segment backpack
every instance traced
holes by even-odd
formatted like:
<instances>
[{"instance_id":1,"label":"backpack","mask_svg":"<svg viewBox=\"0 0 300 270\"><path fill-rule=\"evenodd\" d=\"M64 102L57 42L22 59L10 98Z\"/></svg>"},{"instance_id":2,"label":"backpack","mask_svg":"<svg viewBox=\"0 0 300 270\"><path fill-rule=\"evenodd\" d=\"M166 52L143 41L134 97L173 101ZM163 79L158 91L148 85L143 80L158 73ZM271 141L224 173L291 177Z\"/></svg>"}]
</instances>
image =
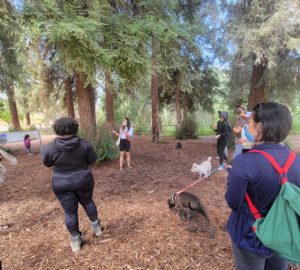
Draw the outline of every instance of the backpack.
<instances>
[{"instance_id":1,"label":"backpack","mask_svg":"<svg viewBox=\"0 0 300 270\"><path fill-rule=\"evenodd\" d=\"M263 151L257 150L251 150L248 152L254 152L259 153L265 156L282 178L280 191L266 216L262 217L246 192L246 200L251 212L255 219L255 221L252 227L253 230L259 239L264 245L272 250L276 254L294 264L300 264L300 188L287 180L287 173L296 158L296 154L292 151L283 169L271 155Z\"/></svg>"}]
</instances>

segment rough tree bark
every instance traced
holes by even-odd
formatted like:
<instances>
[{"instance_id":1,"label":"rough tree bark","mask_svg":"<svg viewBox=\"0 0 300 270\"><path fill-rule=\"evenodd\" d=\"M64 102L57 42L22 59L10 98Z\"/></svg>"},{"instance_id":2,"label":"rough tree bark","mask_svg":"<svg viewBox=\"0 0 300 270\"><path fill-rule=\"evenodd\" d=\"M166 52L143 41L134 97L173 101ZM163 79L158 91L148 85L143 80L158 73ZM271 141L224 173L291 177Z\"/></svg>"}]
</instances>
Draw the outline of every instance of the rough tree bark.
<instances>
[{"instance_id":1,"label":"rough tree bark","mask_svg":"<svg viewBox=\"0 0 300 270\"><path fill-rule=\"evenodd\" d=\"M82 73L78 73L75 77L76 77L76 88L78 104L79 113L81 129L82 129L86 136L91 137L94 135L96 125L95 108L95 99L94 90L92 86L90 85L85 86L84 79L85 81L86 75Z\"/></svg>"},{"instance_id":2,"label":"rough tree bark","mask_svg":"<svg viewBox=\"0 0 300 270\"><path fill-rule=\"evenodd\" d=\"M26 125L29 126L31 125L31 121L29 109L28 100L26 96L24 99L24 101L25 115L26 121Z\"/></svg>"},{"instance_id":3,"label":"rough tree bark","mask_svg":"<svg viewBox=\"0 0 300 270\"><path fill-rule=\"evenodd\" d=\"M93 124L94 122L96 127L96 100L95 91L94 87L90 84L89 83L87 87L90 97L90 104L92 112L92 116Z\"/></svg>"},{"instance_id":4,"label":"rough tree bark","mask_svg":"<svg viewBox=\"0 0 300 270\"><path fill-rule=\"evenodd\" d=\"M261 80L267 66L266 62L258 65L253 65L251 80L250 91L248 99L248 110L252 110L254 106L258 104L260 102L264 102L266 101L265 82Z\"/></svg>"},{"instance_id":5,"label":"rough tree bark","mask_svg":"<svg viewBox=\"0 0 300 270\"><path fill-rule=\"evenodd\" d=\"M110 129L111 128L114 126L114 98L112 90L111 73L110 71L106 71L105 74L105 96L106 114L106 119L107 125Z\"/></svg>"},{"instance_id":6,"label":"rough tree bark","mask_svg":"<svg viewBox=\"0 0 300 270\"><path fill-rule=\"evenodd\" d=\"M73 80L72 76L70 76L66 78L64 83L65 85L65 101L67 112L68 117L76 118L75 117L74 103L73 99L72 84L72 80Z\"/></svg>"},{"instance_id":7,"label":"rough tree bark","mask_svg":"<svg viewBox=\"0 0 300 270\"><path fill-rule=\"evenodd\" d=\"M159 97L158 86L159 78L156 69L158 63L157 60L156 56L157 50L157 43L154 37L152 40L152 68L153 68L151 80L151 95L152 115L152 142L154 142L158 143L160 138L160 133L159 114Z\"/></svg>"},{"instance_id":8,"label":"rough tree bark","mask_svg":"<svg viewBox=\"0 0 300 270\"><path fill-rule=\"evenodd\" d=\"M176 94L175 98L176 98L175 102L176 108L176 120L177 128L179 128L180 127L182 122L181 105L181 100L180 102L181 96L180 98L181 89L180 85L181 79L181 71L179 70L177 70L175 76L175 86Z\"/></svg>"},{"instance_id":9,"label":"rough tree bark","mask_svg":"<svg viewBox=\"0 0 300 270\"><path fill-rule=\"evenodd\" d=\"M25 114L26 121L26 125L29 126L31 125L31 121L30 114L31 113L27 112Z\"/></svg>"},{"instance_id":10,"label":"rough tree bark","mask_svg":"<svg viewBox=\"0 0 300 270\"><path fill-rule=\"evenodd\" d=\"M15 97L14 87L11 83L9 84L8 84L6 88L6 92L8 99L10 111L11 117L11 123L12 127L16 130L21 130L21 128L18 113Z\"/></svg>"}]
</instances>

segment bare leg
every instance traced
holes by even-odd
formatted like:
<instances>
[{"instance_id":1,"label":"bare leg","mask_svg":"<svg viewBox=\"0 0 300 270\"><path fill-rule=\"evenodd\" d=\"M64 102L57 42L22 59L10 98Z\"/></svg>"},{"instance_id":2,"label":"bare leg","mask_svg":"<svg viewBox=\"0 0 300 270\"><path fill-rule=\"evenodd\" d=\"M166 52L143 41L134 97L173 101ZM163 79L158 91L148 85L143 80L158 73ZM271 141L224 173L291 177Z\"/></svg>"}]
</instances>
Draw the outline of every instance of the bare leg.
<instances>
[{"instance_id":1,"label":"bare leg","mask_svg":"<svg viewBox=\"0 0 300 270\"><path fill-rule=\"evenodd\" d=\"M124 152L125 151L121 151L120 154L120 171L122 171L123 167Z\"/></svg>"},{"instance_id":2,"label":"bare leg","mask_svg":"<svg viewBox=\"0 0 300 270\"><path fill-rule=\"evenodd\" d=\"M131 159L130 152L126 152L126 157L128 168L131 168Z\"/></svg>"}]
</instances>

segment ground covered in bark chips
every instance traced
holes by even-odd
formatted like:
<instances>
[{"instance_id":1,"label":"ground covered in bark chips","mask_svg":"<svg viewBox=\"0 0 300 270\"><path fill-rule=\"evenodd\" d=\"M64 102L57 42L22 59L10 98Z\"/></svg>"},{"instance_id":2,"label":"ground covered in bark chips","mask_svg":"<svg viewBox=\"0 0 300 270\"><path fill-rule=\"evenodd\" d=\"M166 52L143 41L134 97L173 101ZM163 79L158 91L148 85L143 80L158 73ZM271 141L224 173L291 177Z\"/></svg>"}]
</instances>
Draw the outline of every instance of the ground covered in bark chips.
<instances>
[{"instance_id":1,"label":"ground covered in bark chips","mask_svg":"<svg viewBox=\"0 0 300 270\"><path fill-rule=\"evenodd\" d=\"M175 139L164 139L165 143L159 144L150 144L150 138L136 136L132 148L133 169L125 169L125 176L118 173L118 160L100 163L92 168L95 180L94 197L105 232L103 237L95 238L90 230L89 220L81 207L79 211L80 225L86 242L81 251L75 254L70 251L68 234L64 224L63 212L51 189L51 170L42 165L38 147L34 142L35 155L27 157L24 152L20 143L12 145L19 164L15 166L8 165L5 183L0 186L0 224L10 224L9 228L0 230L0 258L3 270L47 269L51 270L92 269L122 269L126 270L137 269L234 269L230 240L225 228L229 210L224 199L227 172L217 173L193 187L189 190L199 196L206 207L216 231L215 239L210 239L207 232L192 233L186 230L186 225L179 218L177 214L169 210L166 201L172 193L195 181L195 176L190 173L193 162L201 162L209 156L213 156L213 167L217 166L215 142L212 138L183 141L183 154L177 157L174 152Z\"/></svg>"}]
</instances>

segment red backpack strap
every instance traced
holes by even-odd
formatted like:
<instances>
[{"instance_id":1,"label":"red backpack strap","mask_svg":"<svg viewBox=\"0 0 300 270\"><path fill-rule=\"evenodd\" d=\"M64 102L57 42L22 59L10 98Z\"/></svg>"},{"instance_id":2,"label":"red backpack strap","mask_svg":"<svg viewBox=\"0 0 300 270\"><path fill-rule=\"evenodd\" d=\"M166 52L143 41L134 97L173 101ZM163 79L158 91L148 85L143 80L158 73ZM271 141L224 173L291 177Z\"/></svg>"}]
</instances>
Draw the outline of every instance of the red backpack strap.
<instances>
[{"instance_id":1,"label":"red backpack strap","mask_svg":"<svg viewBox=\"0 0 300 270\"><path fill-rule=\"evenodd\" d=\"M246 193L246 200L250 210L256 220L261 218L261 216L259 212L255 206L250 198L251 197L247 194L249 193Z\"/></svg>"},{"instance_id":2,"label":"red backpack strap","mask_svg":"<svg viewBox=\"0 0 300 270\"><path fill-rule=\"evenodd\" d=\"M287 177L286 175L291 166L295 160L296 156L297 155L293 152L290 152L290 154L286 163L283 168L282 168L272 156L266 152L259 150L251 150L248 152L254 152L259 153L265 156L267 159L281 176L282 178L281 185L285 184L287 181ZM261 216L259 212L255 206L250 198L250 197L247 192L246 195L246 200L250 210L256 220L261 218Z\"/></svg>"},{"instance_id":3,"label":"red backpack strap","mask_svg":"<svg viewBox=\"0 0 300 270\"><path fill-rule=\"evenodd\" d=\"M285 184L287 182L287 178L286 175L288 171L293 163L296 157L296 155L294 152L290 152L290 154L286 163L283 168L282 168L272 156L266 152L259 150L251 150L248 152L254 152L259 153L265 156L267 159L272 165L280 175L282 178L281 184Z\"/></svg>"}]
</instances>

